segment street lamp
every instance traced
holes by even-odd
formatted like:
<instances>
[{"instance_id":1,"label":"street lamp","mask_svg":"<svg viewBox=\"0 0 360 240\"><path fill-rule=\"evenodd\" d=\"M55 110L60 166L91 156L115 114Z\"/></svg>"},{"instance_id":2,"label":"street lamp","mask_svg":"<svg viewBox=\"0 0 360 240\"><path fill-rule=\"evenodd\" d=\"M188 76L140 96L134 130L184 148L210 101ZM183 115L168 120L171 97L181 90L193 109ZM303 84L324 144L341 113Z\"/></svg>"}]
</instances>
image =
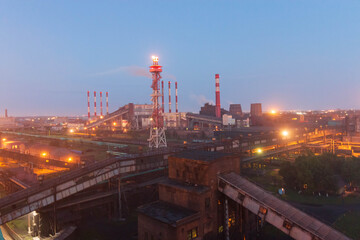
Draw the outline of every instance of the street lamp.
<instances>
[{"instance_id":1,"label":"street lamp","mask_svg":"<svg viewBox=\"0 0 360 240\"><path fill-rule=\"evenodd\" d=\"M283 130L281 134L285 137L287 137L289 134L289 132L285 130L284 131Z\"/></svg>"}]
</instances>

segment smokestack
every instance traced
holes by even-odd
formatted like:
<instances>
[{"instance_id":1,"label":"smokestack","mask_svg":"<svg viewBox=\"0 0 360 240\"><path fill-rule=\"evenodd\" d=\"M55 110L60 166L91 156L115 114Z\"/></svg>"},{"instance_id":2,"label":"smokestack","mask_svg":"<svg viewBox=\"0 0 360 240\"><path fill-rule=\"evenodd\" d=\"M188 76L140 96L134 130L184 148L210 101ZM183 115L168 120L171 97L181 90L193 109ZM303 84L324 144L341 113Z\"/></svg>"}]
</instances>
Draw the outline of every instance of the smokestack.
<instances>
[{"instance_id":1,"label":"smokestack","mask_svg":"<svg viewBox=\"0 0 360 240\"><path fill-rule=\"evenodd\" d=\"M8 118L8 112L6 108L5 111L5 118Z\"/></svg>"},{"instance_id":2,"label":"smokestack","mask_svg":"<svg viewBox=\"0 0 360 240\"><path fill-rule=\"evenodd\" d=\"M96 117L97 116L96 105L96 91L94 91L94 116Z\"/></svg>"},{"instance_id":3,"label":"smokestack","mask_svg":"<svg viewBox=\"0 0 360 240\"><path fill-rule=\"evenodd\" d=\"M219 74L215 74L215 79L216 85L215 83L216 89L216 102L215 111L216 117L220 118L221 117L221 113L220 96L219 79Z\"/></svg>"},{"instance_id":4,"label":"smokestack","mask_svg":"<svg viewBox=\"0 0 360 240\"><path fill-rule=\"evenodd\" d=\"M176 102L176 113L178 113L178 94L177 81L175 83L175 90L176 100L175 98Z\"/></svg>"},{"instance_id":5,"label":"smokestack","mask_svg":"<svg viewBox=\"0 0 360 240\"><path fill-rule=\"evenodd\" d=\"M108 92L106 92L106 114L108 115L109 114L108 103Z\"/></svg>"},{"instance_id":6,"label":"smokestack","mask_svg":"<svg viewBox=\"0 0 360 240\"><path fill-rule=\"evenodd\" d=\"M162 95L162 111L164 114L164 81L161 81L161 85L162 91L161 89L162 93L161 91Z\"/></svg>"},{"instance_id":7,"label":"smokestack","mask_svg":"<svg viewBox=\"0 0 360 240\"><path fill-rule=\"evenodd\" d=\"M87 91L87 95L88 109L88 117L89 121L91 116L90 115L90 93L91 92Z\"/></svg>"},{"instance_id":8,"label":"smokestack","mask_svg":"<svg viewBox=\"0 0 360 240\"><path fill-rule=\"evenodd\" d=\"M102 93L100 90L100 116L103 116L103 111L102 98Z\"/></svg>"},{"instance_id":9,"label":"smokestack","mask_svg":"<svg viewBox=\"0 0 360 240\"><path fill-rule=\"evenodd\" d=\"M171 113L171 83L172 82L168 81L168 85L169 97L169 113Z\"/></svg>"}]
</instances>

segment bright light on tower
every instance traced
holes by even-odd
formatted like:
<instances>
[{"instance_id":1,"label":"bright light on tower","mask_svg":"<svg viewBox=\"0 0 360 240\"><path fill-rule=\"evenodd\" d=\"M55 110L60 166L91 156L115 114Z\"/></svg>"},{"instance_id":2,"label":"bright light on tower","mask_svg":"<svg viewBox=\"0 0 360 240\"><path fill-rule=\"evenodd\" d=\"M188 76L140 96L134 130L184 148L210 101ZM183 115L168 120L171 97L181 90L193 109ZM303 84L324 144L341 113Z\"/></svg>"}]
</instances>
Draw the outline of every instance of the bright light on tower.
<instances>
[{"instance_id":1,"label":"bright light on tower","mask_svg":"<svg viewBox=\"0 0 360 240\"><path fill-rule=\"evenodd\" d=\"M152 56L152 60L155 62L158 62L158 57L156 56Z\"/></svg>"},{"instance_id":2,"label":"bright light on tower","mask_svg":"<svg viewBox=\"0 0 360 240\"><path fill-rule=\"evenodd\" d=\"M283 132L282 130L282 135L285 137L289 135L288 131L284 130Z\"/></svg>"}]
</instances>

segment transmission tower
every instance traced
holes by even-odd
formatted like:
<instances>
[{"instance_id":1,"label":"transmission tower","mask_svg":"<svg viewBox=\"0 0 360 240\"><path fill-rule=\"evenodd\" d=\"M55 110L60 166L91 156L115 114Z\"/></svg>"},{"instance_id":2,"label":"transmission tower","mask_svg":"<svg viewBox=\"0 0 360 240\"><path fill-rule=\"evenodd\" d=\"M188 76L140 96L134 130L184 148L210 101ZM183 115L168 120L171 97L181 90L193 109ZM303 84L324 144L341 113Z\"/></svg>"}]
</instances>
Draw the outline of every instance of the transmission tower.
<instances>
[{"instance_id":1,"label":"transmission tower","mask_svg":"<svg viewBox=\"0 0 360 240\"><path fill-rule=\"evenodd\" d=\"M151 87L153 91L151 95L151 99L153 106L153 110L151 119L150 136L148 140L150 148L154 148L167 147L166 135L165 134L164 119L162 113L162 109L159 103L159 97L163 96L160 90L160 81L161 77L160 73L162 72L162 67L158 65L158 57L154 56L152 57L153 63L152 67L151 65L149 70L152 75L152 83Z\"/></svg>"}]
</instances>

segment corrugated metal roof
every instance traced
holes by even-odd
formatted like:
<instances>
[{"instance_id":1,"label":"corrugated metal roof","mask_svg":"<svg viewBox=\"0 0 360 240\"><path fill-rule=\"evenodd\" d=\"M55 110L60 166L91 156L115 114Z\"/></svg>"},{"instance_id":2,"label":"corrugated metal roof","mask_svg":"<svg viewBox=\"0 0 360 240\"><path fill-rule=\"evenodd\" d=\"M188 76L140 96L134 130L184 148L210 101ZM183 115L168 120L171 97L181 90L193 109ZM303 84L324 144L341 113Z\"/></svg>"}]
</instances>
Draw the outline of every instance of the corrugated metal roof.
<instances>
[{"instance_id":1,"label":"corrugated metal roof","mask_svg":"<svg viewBox=\"0 0 360 240\"><path fill-rule=\"evenodd\" d=\"M329 226L299 210L288 203L275 197L258 186L235 173L231 173L224 174L218 177L223 180L245 194L256 200L265 206L276 212L280 214L289 220L303 229L322 239L330 240L351 239Z\"/></svg>"}]
</instances>

